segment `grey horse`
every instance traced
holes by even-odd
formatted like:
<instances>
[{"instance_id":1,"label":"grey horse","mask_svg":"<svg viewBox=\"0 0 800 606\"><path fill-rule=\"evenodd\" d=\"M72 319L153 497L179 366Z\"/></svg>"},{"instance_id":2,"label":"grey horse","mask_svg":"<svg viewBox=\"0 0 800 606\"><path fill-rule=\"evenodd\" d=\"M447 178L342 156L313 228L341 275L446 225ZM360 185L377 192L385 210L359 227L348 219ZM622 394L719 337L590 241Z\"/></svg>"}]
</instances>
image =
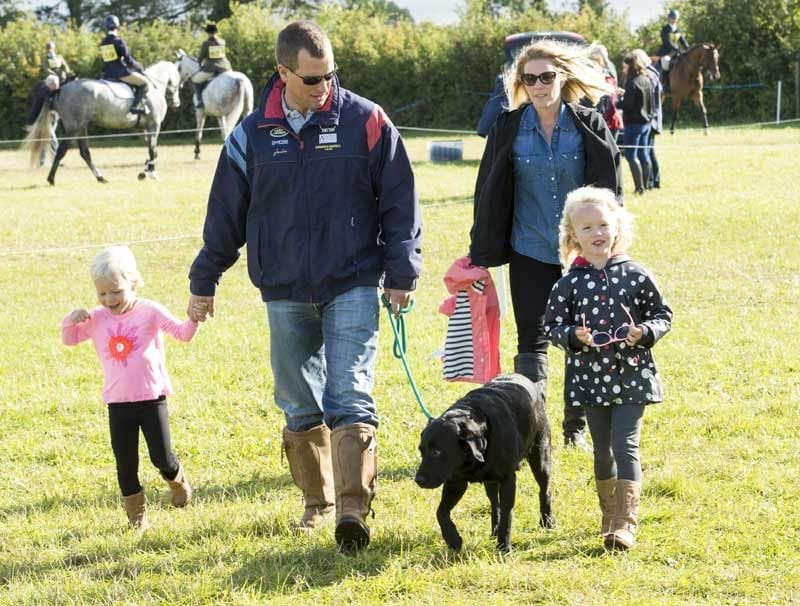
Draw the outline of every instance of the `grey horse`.
<instances>
[{"instance_id":1,"label":"grey horse","mask_svg":"<svg viewBox=\"0 0 800 606\"><path fill-rule=\"evenodd\" d=\"M149 113L140 116L130 113L132 93L127 85L98 80L84 79L73 80L62 86L51 108L61 119L65 133L58 146L47 179L51 185L55 185L55 175L60 163L73 141L77 141L81 156L99 182L108 182L92 162L87 139L89 124L109 129L136 129L144 132L149 154L144 170L139 175L139 179L156 178L155 165L157 154L157 140L168 106L179 107L180 76L174 62L160 61L147 68L144 73L150 84L145 101ZM49 138L50 108L44 106L25 141L26 146L30 148L32 164L37 163L44 144Z\"/></svg>"},{"instance_id":2,"label":"grey horse","mask_svg":"<svg viewBox=\"0 0 800 606\"><path fill-rule=\"evenodd\" d=\"M203 107L195 109L196 118L195 159L200 159L200 147L206 116L217 117L223 140L230 134L240 117L244 117L250 114L253 108L253 89L251 81L245 74L235 71L226 71L212 79L202 92ZM185 54L184 50L179 50L176 64L180 74L181 85L200 69L200 65L196 59Z\"/></svg>"}]
</instances>

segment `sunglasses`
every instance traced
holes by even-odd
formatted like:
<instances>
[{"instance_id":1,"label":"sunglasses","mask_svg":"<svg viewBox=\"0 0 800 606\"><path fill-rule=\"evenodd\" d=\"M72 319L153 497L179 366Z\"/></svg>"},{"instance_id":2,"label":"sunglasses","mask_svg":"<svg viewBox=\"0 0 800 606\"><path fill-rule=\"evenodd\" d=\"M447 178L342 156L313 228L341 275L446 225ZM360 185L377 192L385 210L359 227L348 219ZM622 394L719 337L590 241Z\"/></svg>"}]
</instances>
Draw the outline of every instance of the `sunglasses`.
<instances>
[{"instance_id":1,"label":"sunglasses","mask_svg":"<svg viewBox=\"0 0 800 606\"><path fill-rule=\"evenodd\" d=\"M623 324L613 331L603 332L597 331L593 331L590 336L592 345L598 347L606 346L612 343L625 341L629 334L631 328L635 323L627 307L623 305L620 305L627 315L630 322ZM582 327L586 328L585 314L581 313Z\"/></svg>"},{"instance_id":2,"label":"sunglasses","mask_svg":"<svg viewBox=\"0 0 800 606\"><path fill-rule=\"evenodd\" d=\"M538 80L544 85L549 85L553 83L558 73L554 71L547 71L540 74L524 73L520 75L520 79L526 86L534 86Z\"/></svg>"},{"instance_id":3,"label":"sunglasses","mask_svg":"<svg viewBox=\"0 0 800 606\"><path fill-rule=\"evenodd\" d=\"M288 66L284 65L290 72L300 78L306 86L314 86L319 84L324 80L327 82L331 80L336 75L338 68L336 65L332 71L322 76L303 76L299 74L290 68Z\"/></svg>"}]
</instances>

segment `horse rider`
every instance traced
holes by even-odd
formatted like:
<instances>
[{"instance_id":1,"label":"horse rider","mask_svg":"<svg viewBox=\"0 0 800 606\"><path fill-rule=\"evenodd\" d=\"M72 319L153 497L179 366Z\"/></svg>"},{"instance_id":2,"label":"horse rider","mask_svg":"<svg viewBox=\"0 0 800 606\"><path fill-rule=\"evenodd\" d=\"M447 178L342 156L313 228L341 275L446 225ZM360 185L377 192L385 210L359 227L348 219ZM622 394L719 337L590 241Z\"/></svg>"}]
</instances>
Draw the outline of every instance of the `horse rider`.
<instances>
[{"instance_id":1,"label":"horse rider","mask_svg":"<svg viewBox=\"0 0 800 606\"><path fill-rule=\"evenodd\" d=\"M51 103L61 84L74 77L74 74L62 56L56 53L56 44L52 41L48 41L45 48L46 52L42 61L42 76L43 80L37 83L31 92L28 105L29 109L28 118L25 130L29 130L37 118L45 102Z\"/></svg>"},{"instance_id":2,"label":"horse rider","mask_svg":"<svg viewBox=\"0 0 800 606\"><path fill-rule=\"evenodd\" d=\"M226 56L226 45L225 40L217 35L218 30L216 23L208 23L204 29L209 36L203 43L197 60L201 65L200 70L191 77L196 97L195 107L203 108L202 92L210 80L221 73L231 70L232 66Z\"/></svg>"},{"instance_id":3,"label":"horse rider","mask_svg":"<svg viewBox=\"0 0 800 606\"><path fill-rule=\"evenodd\" d=\"M133 101L129 112L136 114L145 114L149 112L143 101L148 89L148 81L143 73L144 69L131 55L127 45L119 36L118 32L120 24L119 19L114 15L107 15L104 21L104 25L107 32L100 44L100 51L103 62L102 73L102 79L116 79L127 83L135 88Z\"/></svg>"},{"instance_id":4,"label":"horse rider","mask_svg":"<svg viewBox=\"0 0 800 606\"><path fill-rule=\"evenodd\" d=\"M672 60L679 54L688 50L689 46L677 24L679 17L679 13L676 9L671 9L668 14L668 22L662 28L660 34L662 43L656 54L660 59L661 68L663 72L664 88L667 93L669 89L669 74Z\"/></svg>"}]
</instances>

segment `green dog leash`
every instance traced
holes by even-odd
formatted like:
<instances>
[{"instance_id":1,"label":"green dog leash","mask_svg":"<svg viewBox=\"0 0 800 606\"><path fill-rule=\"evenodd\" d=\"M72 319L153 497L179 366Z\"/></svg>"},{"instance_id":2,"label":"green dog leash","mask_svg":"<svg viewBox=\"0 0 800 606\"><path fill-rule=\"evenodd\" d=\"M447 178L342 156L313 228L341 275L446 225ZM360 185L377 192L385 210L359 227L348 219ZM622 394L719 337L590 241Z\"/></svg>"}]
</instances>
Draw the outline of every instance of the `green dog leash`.
<instances>
[{"instance_id":1,"label":"green dog leash","mask_svg":"<svg viewBox=\"0 0 800 606\"><path fill-rule=\"evenodd\" d=\"M425 406L423 402L416 384L412 376L406 357L406 334L405 321L403 315L412 311L415 305L413 299L408 307L398 309L399 313L396 317L392 312L391 305L384 294L381 298L383 304L387 311L390 325L394 334L393 355L402 361L407 377L415 397L423 414L430 420L434 418Z\"/></svg>"}]
</instances>

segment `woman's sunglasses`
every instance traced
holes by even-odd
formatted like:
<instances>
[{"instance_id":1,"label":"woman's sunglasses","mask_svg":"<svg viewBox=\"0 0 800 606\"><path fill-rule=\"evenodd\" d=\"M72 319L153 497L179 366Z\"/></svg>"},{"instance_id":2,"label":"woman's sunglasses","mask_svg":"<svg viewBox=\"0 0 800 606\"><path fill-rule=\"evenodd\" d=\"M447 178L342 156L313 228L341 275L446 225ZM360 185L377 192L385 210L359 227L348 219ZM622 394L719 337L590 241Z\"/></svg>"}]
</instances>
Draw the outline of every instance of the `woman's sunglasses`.
<instances>
[{"instance_id":1,"label":"woman's sunglasses","mask_svg":"<svg viewBox=\"0 0 800 606\"><path fill-rule=\"evenodd\" d=\"M549 85L553 83L558 73L554 71L547 71L540 74L524 73L520 75L520 79L526 86L534 86L538 80L544 85Z\"/></svg>"},{"instance_id":2,"label":"woman's sunglasses","mask_svg":"<svg viewBox=\"0 0 800 606\"><path fill-rule=\"evenodd\" d=\"M336 65L332 71L322 76L303 76L299 74L290 68L288 66L284 65L289 71L301 79L306 86L315 86L324 80L329 82L335 76L338 69Z\"/></svg>"},{"instance_id":3,"label":"woman's sunglasses","mask_svg":"<svg viewBox=\"0 0 800 606\"><path fill-rule=\"evenodd\" d=\"M593 331L590 336L592 345L598 347L606 346L612 343L626 341L631 328L635 323L628 308L624 305L620 305L628 317L631 323L624 323L612 332L605 332ZM583 328L587 328L585 320L585 314L582 313L581 316Z\"/></svg>"}]
</instances>

